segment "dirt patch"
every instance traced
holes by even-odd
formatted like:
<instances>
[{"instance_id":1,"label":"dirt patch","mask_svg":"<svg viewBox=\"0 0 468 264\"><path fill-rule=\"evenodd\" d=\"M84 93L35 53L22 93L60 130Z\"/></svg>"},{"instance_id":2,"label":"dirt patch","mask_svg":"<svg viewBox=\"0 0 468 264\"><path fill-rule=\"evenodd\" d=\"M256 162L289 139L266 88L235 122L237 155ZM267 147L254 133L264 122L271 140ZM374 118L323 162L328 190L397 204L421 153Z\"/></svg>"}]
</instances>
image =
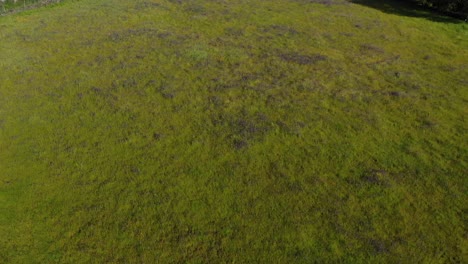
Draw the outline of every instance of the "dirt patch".
<instances>
[{"instance_id":1,"label":"dirt patch","mask_svg":"<svg viewBox=\"0 0 468 264\"><path fill-rule=\"evenodd\" d=\"M132 38L139 37L144 37L155 38L164 39L170 36L172 34L170 33L165 31L161 31L156 29L150 28L137 28L135 29L129 29L121 31L115 32L113 32L108 35L108 39L113 42L118 42L127 40L131 40Z\"/></svg>"},{"instance_id":2,"label":"dirt patch","mask_svg":"<svg viewBox=\"0 0 468 264\"><path fill-rule=\"evenodd\" d=\"M360 47L361 52L365 52L378 53L383 53L385 52L384 49L381 48L371 44L362 44Z\"/></svg>"},{"instance_id":3,"label":"dirt patch","mask_svg":"<svg viewBox=\"0 0 468 264\"><path fill-rule=\"evenodd\" d=\"M392 97L403 97L404 95L404 93L399 91L390 91L392 92L388 92L388 95Z\"/></svg>"},{"instance_id":4,"label":"dirt patch","mask_svg":"<svg viewBox=\"0 0 468 264\"><path fill-rule=\"evenodd\" d=\"M175 96L175 91L168 86L166 85L161 85L157 90L163 98L168 99L173 99Z\"/></svg>"},{"instance_id":5,"label":"dirt patch","mask_svg":"<svg viewBox=\"0 0 468 264\"><path fill-rule=\"evenodd\" d=\"M264 136L273 128L268 117L262 113L258 113L250 114L242 111L236 114L230 113L218 114L211 116L211 123L216 127L220 128L226 136L229 142L231 142L234 149L242 149L248 147L252 142L261 141Z\"/></svg>"},{"instance_id":6,"label":"dirt patch","mask_svg":"<svg viewBox=\"0 0 468 264\"><path fill-rule=\"evenodd\" d=\"M367 172L362 175L361 180L363 182L367 184L387 187L390 185L389 180L390 174L385 170L378 169L374 169Z\"/></svg>"},{"instance_id":7,"label":"dirt patch","mask_svg":"<svg viewBox=\"0 0 468 264\"><path fill-rule=\"evenodd\" d=\"M239 28L229 27L227 28L225 28L224 31L225 35L232 37L239 37L244 36L244 30Z\"/></svg>"},{"instance_id":8,"label":"dirt patch","mask_svg":"<svg viewBox=\"0 0 468 264\"><path fill-rule=\"evenodd\" d=\"M328 59L328 57L324 55L318 54L309 55L305 55L297 53L285 53L287 54L282 54L278 55L281 60L288 62L290 62L302 65L311 65L321 61L324 61Z\"/></svg>"},{"instance_id":9,"label":"dirt patch","mask_svg":"<svg viewBox=\"0 0 468 264\"><path fill-rule=\"evenodd\" d=\"M422 129L433 129L437 127L438 125L437 123L426 119L425 119L421 121L420 122L420 126L418 126Z\"/></svg>"},{"instance_id":10,"label":"dirt patch","mask_svg":"<svg viewBox=\"0 0 468 264\"><path fill-rule=\"evenodd\" d=\"M345 32L341 32L340 35L344 36L350 38L348 37L352 37L355 35L353 33Z\"/></svg>"},{"instance_id":11,"label":"dirt patch","mask_svg":"<svg viewBox=\"0 0 468 264\"><path fill-rule=\"evenodd\" d=\"M159 141L162 137L163 135L159 133L153 133L152 137L154 141Z\"/></svg>"},{"instance_id":12,"label":"dirt patch","mask_svg":"<svg viewBox=\"0 0 468 264\"><path fill-rule=\"evenodd\" d=\"M394 56L382 59L379 60L374 62L368 63L369 66L373 66L383 64L392 64L398 61L401 57L400 55L396 55ZM395 73L395 77L400 77L400 73L396 74L396 71ZM377 53L381 53L384 51L382 50L378 51L377 52ZM365 47L364 49L366 49Z\"/></svg>"},{"instance_id":13,"label":"dirt patch","mask_svg":"<svg viewBox=\"0 0 468 264\"><path fill-rule=\"evenodd\" d=\"M202 15L206 15L207 13L206 9L203 5L192 3L188 5L184 8L185 13L186 12L188 12L193 14Z\"/></svg>"},{"instance_id":14,"label":"dirt patch","mask_svg":"<svg viewBox=\"0 0 468 264\"><path fill-rule=\"evenodd\" d=\"M220 97L216 96L211 96L207 98L209 99L208 100L209 104L213 105L216 108L221 107L223 105L223 101Z\"/></svg>"},{"instance_id":15,"label":"dirt patch","mask_svg":"<svg viewBox=\"0 0 468 264\"><path fill-rule=\"evenodd\" d=\"M389 252L389 251L385 243L382 241L378 239L370 239L369 242L368 242L374 251L375 254L385 254Z\"/></svg>"},{"instance_id":16,"label":"dirt patch","mask_svg":"<svg viewBox=\"0 0 468 264\"><path fill-rule=\"evenodd\" d=\"M274 25L267 26L261 27L260 26L259 31L263 33L269 33L278 36L287 36L296 35L300 33L295 29L292 27L286 25L282 25L276 24Z\"/></svg>"},{"instance_id":17,"label":"dirt patch","mask_svg":"<svg viewBox=\"0 0 468 264\"><path fill-rule=\"evenodd\" d=\"M247 147L248 147L248 145L247 141L240 139L234 139L233 142L233 147L237 150L243 149Z\"/></svg>"},{"instance_id":18,"label":"dirt patch","mask_svg":"<svg viewBox=\"0 0 468 264\"><path fill-rule=\"evenodd\" d=\"M145 2L140 2L135 4L135 10L141 11L142 10L157 8L163 8L167 9L162 4L154 2L150 2L149 1Z\"/></svg>"}]
</instances>

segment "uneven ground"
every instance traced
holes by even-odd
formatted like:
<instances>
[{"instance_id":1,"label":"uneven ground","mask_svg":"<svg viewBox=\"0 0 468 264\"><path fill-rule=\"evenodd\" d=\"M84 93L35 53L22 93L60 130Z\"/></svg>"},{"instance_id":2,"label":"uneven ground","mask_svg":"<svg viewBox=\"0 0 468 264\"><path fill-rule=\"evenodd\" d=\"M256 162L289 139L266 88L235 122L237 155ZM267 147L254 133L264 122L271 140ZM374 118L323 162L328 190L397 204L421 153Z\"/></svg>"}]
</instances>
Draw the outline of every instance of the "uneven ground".
<instances>
[{"instance_id":1,"label":"uneven ground","mask_svg":"<svg viewBox=\"0 0 468 264\"><path fill-rule=\"evenodd\" d=\"M467 263L467 174L468 24L448 20L441 23L421 16L406 16L344 1L177 0L82 0L0 17L0 263L326 263Z\"/></svg>"}]
</instances>

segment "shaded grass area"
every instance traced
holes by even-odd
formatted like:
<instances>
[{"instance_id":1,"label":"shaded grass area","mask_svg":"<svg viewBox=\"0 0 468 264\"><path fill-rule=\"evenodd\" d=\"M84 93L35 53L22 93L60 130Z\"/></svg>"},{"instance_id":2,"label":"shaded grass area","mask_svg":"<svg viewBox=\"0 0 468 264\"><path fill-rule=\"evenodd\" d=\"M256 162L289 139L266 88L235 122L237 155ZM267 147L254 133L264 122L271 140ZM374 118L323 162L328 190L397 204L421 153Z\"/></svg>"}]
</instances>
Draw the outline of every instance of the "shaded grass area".
<instances>
[{"instance_id":1,"label":"shaded grass area","mask_svg":"<svg viewBox=\"0 0 468 264\"><path fill-rule=\"evenodd\" d=\"M312 262L433 263L466 261L466 159L467 49L467 25L392 16L344 1L161 1L85 0L46 9L0 18L0 226L0 263L171 262L308 263Z\"/></svg>"},{"instance_id":2,"label":"shaded grass area","mask_svg":"<svg viewBox=\"0 0 468 264\"><path fill-rule=\"evenodd\" d=\"M435 22L452 23L464 23L466 18L467 18L467 14L451 12L445 12L438 10L431 9L427 7L421 6L414 2L402 0L385 0L381 1L363 0L352 0L351 2L374 8L386 13L419 18L424 18Z\"/></svg>"}]
</instances>

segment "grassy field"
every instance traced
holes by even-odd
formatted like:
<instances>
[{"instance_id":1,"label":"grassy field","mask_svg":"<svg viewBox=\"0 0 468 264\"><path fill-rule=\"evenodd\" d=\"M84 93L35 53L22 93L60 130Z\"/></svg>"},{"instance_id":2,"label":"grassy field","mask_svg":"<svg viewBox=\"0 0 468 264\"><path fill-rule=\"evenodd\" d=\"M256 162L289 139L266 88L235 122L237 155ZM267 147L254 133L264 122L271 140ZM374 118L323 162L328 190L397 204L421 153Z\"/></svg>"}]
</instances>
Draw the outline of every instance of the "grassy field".
<instances>
[{"instance_id":1,"label":"grassy field","mask_svg":"<svg viewBox=\"0 0 468 264\"><path fill-rule=\"evenodd\" d=\"M468 262L467 176L468 24L448 19L436 20L426 12L413 16L408 8L389 12L387 0L380 7L337 0L279 0L275 1L247 0L80 0L0 17L0 263L464 263Z\"/></svg>"},{"instance_id":2,"label":"grassy field","mask_svg":"<svg viewBox=\"0 0 468 264\"><path fill-rule=\"evenodd\" d=\"M9 13L14 13L23 10L36 7L47 4L57 3L63 0L9 0L0 0L0 15L3 15Z\"/></svg>"}]
</instances>

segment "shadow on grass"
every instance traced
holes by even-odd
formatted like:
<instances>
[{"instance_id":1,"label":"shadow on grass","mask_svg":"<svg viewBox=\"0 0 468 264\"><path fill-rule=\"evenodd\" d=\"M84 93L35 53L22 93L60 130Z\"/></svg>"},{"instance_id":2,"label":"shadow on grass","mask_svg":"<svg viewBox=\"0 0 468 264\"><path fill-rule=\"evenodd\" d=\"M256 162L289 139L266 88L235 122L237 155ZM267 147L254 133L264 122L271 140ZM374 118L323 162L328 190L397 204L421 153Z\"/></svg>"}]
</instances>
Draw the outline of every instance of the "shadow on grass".
<instances>
[{"instance_id":1,"label":"shadow on grass","mask_svg":"<svg viewBox=\"0 0 468 264\"><path fill-rule=\"evenodd\" d=\"M394 14L402 16L422 18L437 22L450 23L462 23L464 18L462 14L452 13L447 13L439 12L435 10L423 7L407 0L406 1L398 0L351 0L353 3L377 9L385 13Z\"/></svg>"}]
</instances>

